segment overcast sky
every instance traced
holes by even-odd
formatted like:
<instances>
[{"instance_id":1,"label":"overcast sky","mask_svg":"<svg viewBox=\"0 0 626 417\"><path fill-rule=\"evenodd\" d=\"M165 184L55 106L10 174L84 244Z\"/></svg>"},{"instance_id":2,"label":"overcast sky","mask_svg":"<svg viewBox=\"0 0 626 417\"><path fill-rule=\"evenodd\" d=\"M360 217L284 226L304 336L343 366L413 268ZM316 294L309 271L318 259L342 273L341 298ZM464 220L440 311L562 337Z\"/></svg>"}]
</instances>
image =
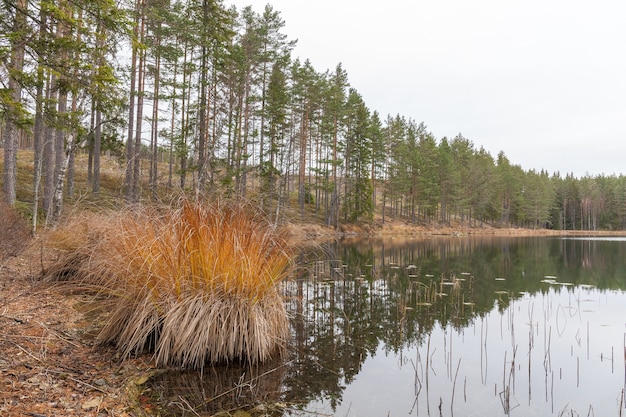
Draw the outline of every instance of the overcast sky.
<instances>
[{"instance_id":1,"label":"overcast sky","mask_svg":"<svg viewBox=\"0 0 626 417\"><path fill-rule=\"evenodd\" d=\"M383 1L353 0L224 0L240 8L250 4L260 14L268 2L279 12L287 24L282 32L299 41L293 55L303 60L308 58L318 71L332 70L341 62L352 86L361 94L368 108L379 112L382 118L397 114L425 123L434 136L452 138L459 133L472 141L477 149L482 146L495 157L502 149L512 163L521 165L525 169L545 169L550 172L572 173L576 176L626 173L626 0L387 0Z\"/></svg>"}]
</instances>

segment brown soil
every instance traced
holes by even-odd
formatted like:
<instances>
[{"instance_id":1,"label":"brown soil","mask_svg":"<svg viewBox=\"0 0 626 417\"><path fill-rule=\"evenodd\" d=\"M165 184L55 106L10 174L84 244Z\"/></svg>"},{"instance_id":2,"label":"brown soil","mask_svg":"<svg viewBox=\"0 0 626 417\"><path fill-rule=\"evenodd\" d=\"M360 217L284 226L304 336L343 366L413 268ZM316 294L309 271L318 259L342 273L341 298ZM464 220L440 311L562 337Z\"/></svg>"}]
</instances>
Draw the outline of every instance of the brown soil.
<instances>
[{"instance_id":1,"label":"brown soil","mask_svg":"<svg viewBox=\"0 0 626 417\"><path fill-rule=\"evenodd\" d=\"M45 283L41 280L42 272L56 261L59 255L55 250L46 246L44 238L29 240L26 228L17 228L0 236L0 246L4 250L0 255L0 415L37 417L68 416L137 416L149 414L151 406L140 397L141 386L155 369L150 356L120 362L112 349L95 345L93 337L94 329L97 325L89 318L88 295L69 292L67 287ZM557 232L517 229L476 228L472 229L459 227L439 228L414 227L400 222L388 222L376 226L346 227L336 230L318 225L294 225L290 228L295 241L311 243L340 236L429 235L447 234L454 235L474 234L521 235L563 234Z\"/></svg>"}]
</instances>

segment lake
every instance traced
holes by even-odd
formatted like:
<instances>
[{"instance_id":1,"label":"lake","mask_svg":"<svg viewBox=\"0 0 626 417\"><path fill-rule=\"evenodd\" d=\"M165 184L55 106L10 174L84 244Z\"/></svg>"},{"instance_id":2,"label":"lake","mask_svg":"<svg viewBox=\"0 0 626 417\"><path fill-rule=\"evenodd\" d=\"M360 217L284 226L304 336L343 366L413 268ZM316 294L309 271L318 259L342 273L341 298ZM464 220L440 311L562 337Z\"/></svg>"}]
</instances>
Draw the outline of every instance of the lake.
<instances>
[{"instance_id":1,"label":"lake","mask_svg":"<svg viewBox=\"0 0 626 417\"><path fill-rule=\"evenodd\" d=\"M146 391L166 415L210 415L219 411L241 409L252 415L319 416L625 416L626 348L626 238L470 237L373 239L333 242L305 251L299 256L297 274L285 284L285 297L292 324L292 337L284 357L272 363L252 368L235 366L206 368L203 372L169 372L151 380Z\"/></svg>"}]
</instances>

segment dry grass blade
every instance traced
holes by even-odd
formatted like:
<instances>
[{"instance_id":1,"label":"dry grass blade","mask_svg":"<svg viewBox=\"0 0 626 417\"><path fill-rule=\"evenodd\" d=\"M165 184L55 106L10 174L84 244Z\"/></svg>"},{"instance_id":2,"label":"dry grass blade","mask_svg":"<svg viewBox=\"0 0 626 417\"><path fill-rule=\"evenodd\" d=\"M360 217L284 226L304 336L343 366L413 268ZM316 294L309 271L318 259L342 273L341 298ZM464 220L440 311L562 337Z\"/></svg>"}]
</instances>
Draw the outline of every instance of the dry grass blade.
<instances>
[{"instance_id":1,"label":"dry grass blade","mask_svg":"<svg viewBox=\"0 0 626 417\"><path fill-rule=\"evenodd\" d=\"M112 217L91 232L97 239L86 237L86 244L69 253L65 265L56 269L58 278L73 273L73 279L94 287L111 302L109 319L98 337L102 343L114 342L124 357L140 353L146 348L153 349L158 363L200 368L207 362L219 362L243 359L253 362L265 360L281 345L288 334L287 315L276 285L289 273L290 259L284 233L271 227L260 214L248 206L227 202L204 204L184 200L178 209L154 209L144 208Z\"/></svg>"}]
</instances>

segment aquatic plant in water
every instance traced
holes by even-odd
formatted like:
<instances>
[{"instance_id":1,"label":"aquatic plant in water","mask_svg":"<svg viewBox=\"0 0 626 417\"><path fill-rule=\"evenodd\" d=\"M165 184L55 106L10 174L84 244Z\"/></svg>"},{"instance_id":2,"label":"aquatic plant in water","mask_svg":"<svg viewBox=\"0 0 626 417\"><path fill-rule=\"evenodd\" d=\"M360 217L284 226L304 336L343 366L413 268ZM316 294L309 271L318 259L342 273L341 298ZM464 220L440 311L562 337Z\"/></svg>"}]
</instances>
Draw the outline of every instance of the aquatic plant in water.
<instances>
[{"instance_id":1,"label":"aquatic plant in water","mask_svg":"<svg viewBox=\"0 0 626 417\"><path fill-rule=\"evenodd\" d=\"M277 284L289 273L290 258L285 234L271 226L258 211L240 203L225 202L205 203L184 200L179 208L140 208L114 216L93 231L87 245L67 257L74 278L93 288L108 301L108 317L98 336L99 343L114 343L123 358L148 350L153 350L157 364L199 368L206 364L242 359L253 363L266 360L282 346L289 333L287 313Z\"/></svg>"}]
</instances>

